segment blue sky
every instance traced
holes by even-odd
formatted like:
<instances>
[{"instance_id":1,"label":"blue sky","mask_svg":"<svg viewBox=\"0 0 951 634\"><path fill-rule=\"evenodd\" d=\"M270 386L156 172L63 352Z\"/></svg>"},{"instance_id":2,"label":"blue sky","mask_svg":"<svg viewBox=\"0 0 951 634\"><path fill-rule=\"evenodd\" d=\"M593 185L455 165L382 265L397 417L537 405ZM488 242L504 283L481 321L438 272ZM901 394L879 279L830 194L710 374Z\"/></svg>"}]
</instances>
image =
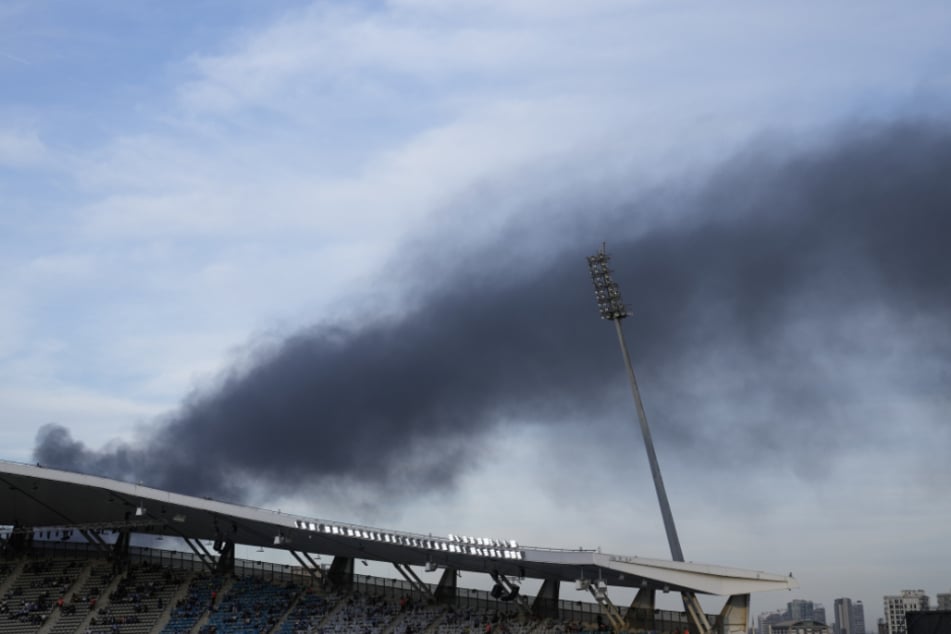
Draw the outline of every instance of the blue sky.
<instances>
[{"instance_id":1,"label":"blue sky","mask_svg":"<svg viewBox=\"0 0 951 634\"><path fill-rule=\"evenodd\" d=\"M483 0L366 2L7 2L0 6L0 405L3 458L30 462L38 429L49 422L61 424L92 448L120 438L129 441L233 366L253 363L253 350L315 324L404 315L425 283L406 262L408 250L436 248L461 256L474 254L526 221L554 228L566 200L595 201L608 207L654 191L696 188L717 166L772 143L789 153L829 141L842 127L871 127L902 119L942 120L951 103L951 12L943 2L726 4L597 1ZM863 599L872 616L879 612L881 595L909 586L948 591L938 572L873 570L850 586L848 576L829 578L857 520L830 521L823 540L782 531L792 515L810 511L815 489L765 477L757 500L784 498L793 503L765 505L769 538L753 555L712 534L697 559L774 570L806 568L802 596L830 604L836 595ZM532 516L558 517L562 509L545 484L534 482L534 515L519 514L520 502L493 500L515 524L544 546L588 535L585 522L566 521L562 534L532 525ZM472 482L499 477L477 466L451 506L462 522L483 523L484 496ZM403 513L376 511L372 518L420 530L431 515L426 503ZM530 424L499 441L526 465L535 460L512 443L539 443ZM767 546L773 535L803 540L802 553L785 559ZM853 502L861 524L875 524L873 493L860 491ZM604 528L603 545L629 553L624 525ZM352 508L328 501L319 509L302 510L345 517ZM876 531L862 547L888 547L889 533ZM927 536L912 560L927 560L936 541ZM545 258L545 241L524 240L533 257ZM882 456L855 454L843 459L859 466ZM894 526L893 539L905 539L913 528ZM764 598L763 610L793 597ZM660 211L643 225L672 221ZM650 525L649 539L663 538L658 526ZM649 495L638 509L654 514Z\"/></svg>"}]
</instances>

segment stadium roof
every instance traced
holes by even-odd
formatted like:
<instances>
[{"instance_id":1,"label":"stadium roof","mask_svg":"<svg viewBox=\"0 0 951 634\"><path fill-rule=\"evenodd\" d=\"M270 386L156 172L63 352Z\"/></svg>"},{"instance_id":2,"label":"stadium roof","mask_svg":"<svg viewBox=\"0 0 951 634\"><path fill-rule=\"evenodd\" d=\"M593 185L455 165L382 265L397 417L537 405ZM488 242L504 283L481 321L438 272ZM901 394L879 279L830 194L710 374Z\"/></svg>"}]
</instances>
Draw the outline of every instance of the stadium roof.
<instances>
[{"instance_id":1,"label":"stadium roof","mask_svg":"<svg viewBox=\"0 0 951 634\"><path fill-rule=\"evenodd\" d=\"M725 596L799 587L792 575L788 576L719 566L607 554L596 551L530 547L507 540L452 535L437 536L384 529L313 518L184 495L105 478L0 460L0 525L23 527L59 527L85 530L129 528L136 533L174 535L194 540L228 539L235 543L259 547L281 548L293 551L421 566L431 564L468 571L575 582L579 579L603 579L609 586L642 587Z\"/></svg>"}]
</instances>

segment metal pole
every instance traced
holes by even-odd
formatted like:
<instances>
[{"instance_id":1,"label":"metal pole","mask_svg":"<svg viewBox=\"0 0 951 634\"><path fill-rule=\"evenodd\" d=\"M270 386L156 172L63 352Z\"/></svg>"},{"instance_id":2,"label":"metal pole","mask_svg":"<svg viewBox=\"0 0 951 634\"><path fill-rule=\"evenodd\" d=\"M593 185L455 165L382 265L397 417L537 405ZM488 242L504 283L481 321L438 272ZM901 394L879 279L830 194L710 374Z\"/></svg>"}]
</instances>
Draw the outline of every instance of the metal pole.
<instances>
[{"instance_id":1,"label":"metal pole","mask_svg":"<svg viewBox=\"0 0 951 634\"><path fill-rule=\"evenodd\" d=\"M683 562L684 558L663 481L647 420L629 353L624 337L620 319L614 319L617 335L626 367L649 462L671 552L674 561Z\"/></svg>"}]
</instances>

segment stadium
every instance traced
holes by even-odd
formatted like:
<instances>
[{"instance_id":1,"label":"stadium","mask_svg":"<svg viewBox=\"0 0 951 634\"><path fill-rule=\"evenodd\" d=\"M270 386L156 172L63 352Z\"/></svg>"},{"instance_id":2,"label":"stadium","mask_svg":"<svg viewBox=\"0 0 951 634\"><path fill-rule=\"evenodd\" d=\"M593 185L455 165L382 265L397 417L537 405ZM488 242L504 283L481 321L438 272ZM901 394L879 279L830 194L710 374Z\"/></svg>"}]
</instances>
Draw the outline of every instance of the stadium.
<instances>
[{"instance_id":1,"label":"stadium","mask_svg":"<svg viewBox=\"0 0 951 634\"><path fill-rule=\"evenodd\" d=\"M602 318L614 323L626 366L673 560L664 560L590 550L528 546L506 537L415 533L296 515L191 496L103 477L11 462L0 462L0 525L3 529L0 568L0 631L21 634L364 634L376 632L399 634L471 634L475 632L533 633L590 631L674 634L739 634L747 631L751 593L799 587L794 577L684 561L621 326L627 314L603 248L588 261ZM236 548L278 551L291 557L292 565L236 557ZM356 575L354 562L390 565L398 577ZM657 594L681 594L683 612L657 609ZM714 614L706 614L697 595L724 597L723 608ZM458 587L462 572L478 575L491 590ZM611 598L611 587L635 592L629 606L617 605ZM591 601L565 601L560 594L565 586L589 594ZM414 568L440 573L439 583L426 583ZM522 584L529 579L539 588L534 597L522 592Z\"/></svg>"},{"instance_id":2,"label":"stadium","mask_svg":"<svg viewBox=\"0 0 951 634\"><path fill-rule=\"evenodd\" d=\"M105 478L16 463L0 461L0 522L4 547L0 567L0 632L20 634L130 634L352 632L414 633L615 631L646 632L746 632L750 593L798 587L793 577L755 571L579 550L534 547L495 537L410 533L295 515L198 498ZM235 558L237 545L287 551L298 564L290 566ZM687 598L700 594L726 598L720 614L691 615ZM354 563L369 560L392 565L400 578L355 575ZM655 609L655 595L668 592L683 594L687 613ZM493 581L491 591L457 587L458 573L478 573ZM635 600L628 606L616 606L609 597L612 587L636 588ZM592 600L585 602L562 600L562 587L585 590ZM519 584L528 578L542 582L536 597L522 595ZM413 568L442 571L438 584L425 584ZM174 538L187 545L190 553L160 547ZM152 536L150 547L134 546L136 536Z\"/></svg>"}]
</instances>

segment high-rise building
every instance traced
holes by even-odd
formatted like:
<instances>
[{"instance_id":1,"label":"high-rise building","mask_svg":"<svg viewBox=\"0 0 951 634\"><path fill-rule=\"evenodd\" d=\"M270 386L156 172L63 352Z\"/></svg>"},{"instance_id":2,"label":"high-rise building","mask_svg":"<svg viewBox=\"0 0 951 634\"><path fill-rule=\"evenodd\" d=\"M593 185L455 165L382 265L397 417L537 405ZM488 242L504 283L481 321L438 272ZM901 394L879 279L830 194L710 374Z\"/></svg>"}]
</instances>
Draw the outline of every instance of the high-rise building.
<instances>
[{"instance_id":1,"label":"high-rise building","mask_svg":"<svg viewBox=\"0 0 951 634\"><path fill-rule=\"evenodd\" d=\"M906 634L906 620L905 613L911 611L924 611L929 609L929 598L922 589L916 590L902 590L900 595L888 595L884 597L884 617L887 627L887 634Z\"/></svg>"},{"instance_id":2,"label":"high-rise building","mask_svg":"<svg viewBox=\"0 0 951 634\"><path fill-rule=\"evenodd\" d=\"M850 598L838 598L834 600L833 617L833 634L855 634L853 619L853 604Z\"/></svg>"},{"instance_id":3,"label":"high-rise building","mask_svg":"<svg viewBox=\"0 0 951 634\"><path fill-rule=\"evenodd\" d=\"M852 603L852 623L854 631L853 634L866 634L865 627L865 621L864 606L861 600L858 600Z\"/></svg>"},{"instance_id":4,"label":"high-rise building","mask_svg":"<svg viewBox=\"0 0 951 634\"><path fill-rule=\"evenodd\" d=\"M834 611L833 634L865 634L864 604L860 601L853 601L849 598L840 598L834 600Z\"/></svg>"},{"instance_id":5,"label":"high-rise building","mask_svg":"<svg viewBox=\"0 0 951 634\"><path fill-rule=\"evenodd\" d=\"M951 592L947 593L939 593L936 595L937 609L940 610L951 610Z\"/></svg>"},{"instance_id":6,"label":"high-rise building","mask_svg":"<svg viewBox=\"0 0 951 634\"><path fill-rule=\"evenodd\" d=\"M813 620L819 623L827 624L828 622L825 609L823 605L818 603L814 605Z\"/></svg>"},{"instance_id":7,"label":"high-rise building","mask_svg":"<svg viewBox=\"0 0 951 634\"><path fill-rule=\"evenodd\" d=\"M787 603L787 619L795 621L814 620L815 604L811 601L797 599Z\"/></svg>"}]
</instances>

